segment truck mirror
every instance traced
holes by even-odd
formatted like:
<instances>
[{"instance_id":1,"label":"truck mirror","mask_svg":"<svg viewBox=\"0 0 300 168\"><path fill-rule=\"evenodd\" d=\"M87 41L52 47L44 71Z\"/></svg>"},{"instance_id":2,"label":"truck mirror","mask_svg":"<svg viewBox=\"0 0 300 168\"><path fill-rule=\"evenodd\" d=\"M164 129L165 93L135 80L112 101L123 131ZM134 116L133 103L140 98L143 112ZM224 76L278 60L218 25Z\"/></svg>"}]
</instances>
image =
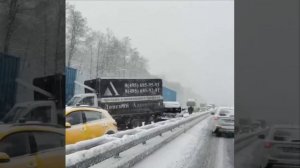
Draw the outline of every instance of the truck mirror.
<instances>
[{"instance_id":1,"label":"truck mirror","mask_svg":"<svg viewBox=\"0 0 300 168\"><path fill-rule=\"evenodd\" d=\"M71 126L72 125L68 122L66 122L65 125L66 128L70 128Z\"/></svg>"}]
</instances>

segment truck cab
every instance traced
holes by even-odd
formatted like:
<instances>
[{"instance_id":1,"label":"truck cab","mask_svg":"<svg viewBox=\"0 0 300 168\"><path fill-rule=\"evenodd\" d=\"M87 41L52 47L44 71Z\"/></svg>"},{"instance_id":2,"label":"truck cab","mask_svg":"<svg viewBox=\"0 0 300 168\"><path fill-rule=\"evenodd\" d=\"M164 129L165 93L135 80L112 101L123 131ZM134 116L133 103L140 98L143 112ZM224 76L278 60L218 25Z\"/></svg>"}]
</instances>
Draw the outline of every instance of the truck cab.
<instances>
[{"instance_id":1,"label":"truck cab","mask_svg":"<svg viewBox=\"0 0 300 168\"><path fill-rule=\"evenodd\" d=\"M58 123L59 118L58 115L59 115L56 108L55 102L51 101L32 101L28 102L20 103L14 105L12 109L5 115L2 121L4 123L19 123L29 121L37 121L45 123L54 123L52 124Z\"/></svg>"},{"instance_id":2,"label":"truck cab","mask_svg":"<svg viewBox=\"0 0 300 168\"><path fill-rule=\"evenodd\" d=\"M164 110L163 117L165 119L174 118L180 116L180 115L182 111L182 109L180 103L175 101L165 101L163 102L164 106Z\"/></svg>"},{"instance_id":3,"label":"truck cab","mask_svg":"<svg viewBox=\"0 0 300 168\"><path fill-rule=\"evenodd\" d=\"M32 84L26 82L16 78L16 82L24 87L33 91L33 100L21 103L16 103L4 117L2 120L3 123L22 123L30 121L45 123L55 124L59 124L63 125L65 124L64 117L64 106L65 104L64 99L65 76L62 74L54 74L54 75L38 77L33 79Z\"/></svg>"},{"instance_id":4,"label":"truck cab","mask_svg":"<svg viewBox=\"0 0 300 168\"><path fill-rule=\"evenodd\" d=\"M83 106L81 105L85 106L94 107L98 107L97 95L94 93L87 93L83 94L79 94L75 95L67 102L66 106Z\"/></svg>"}]
</instances>

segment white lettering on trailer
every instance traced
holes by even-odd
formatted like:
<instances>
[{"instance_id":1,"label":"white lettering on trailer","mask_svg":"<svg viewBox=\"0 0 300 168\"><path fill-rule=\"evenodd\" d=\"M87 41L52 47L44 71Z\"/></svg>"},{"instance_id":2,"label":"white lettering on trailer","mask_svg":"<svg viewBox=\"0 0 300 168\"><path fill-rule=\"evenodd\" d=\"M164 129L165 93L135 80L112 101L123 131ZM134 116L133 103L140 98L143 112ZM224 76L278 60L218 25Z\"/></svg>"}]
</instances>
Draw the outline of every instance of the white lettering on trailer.
<instances>
[{"instance_id":1,"label":"white lettering on trailer","mask_svg":"<svg viewBox=\"0 0 300 168\"><path fill-rule=\"evenodd\" d=\"M156 95L158 96L141 96L127 97L123 97L107 98L100 98L101 103L117 102L121 102L136 101L150 101L157 100L161 100L164 98L160 95Z\"/></svg>"}]
</instances>

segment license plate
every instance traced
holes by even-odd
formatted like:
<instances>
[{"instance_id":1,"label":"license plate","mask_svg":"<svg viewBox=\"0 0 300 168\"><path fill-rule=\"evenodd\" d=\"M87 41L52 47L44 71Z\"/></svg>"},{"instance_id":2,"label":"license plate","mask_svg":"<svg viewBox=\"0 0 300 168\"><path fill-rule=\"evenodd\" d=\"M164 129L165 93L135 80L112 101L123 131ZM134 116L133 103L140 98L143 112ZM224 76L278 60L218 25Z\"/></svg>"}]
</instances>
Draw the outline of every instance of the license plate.
<instances>
[{"instance_id":1,"label":"license plate","mask_svg":"<svg viewBox=\"0 0 300 168\"><path fill-rule=\"evenodd\" d=\"M232 119L226 119L223 121L230 122L234 122L234 120Z\"/></svg>"}]
</instances>

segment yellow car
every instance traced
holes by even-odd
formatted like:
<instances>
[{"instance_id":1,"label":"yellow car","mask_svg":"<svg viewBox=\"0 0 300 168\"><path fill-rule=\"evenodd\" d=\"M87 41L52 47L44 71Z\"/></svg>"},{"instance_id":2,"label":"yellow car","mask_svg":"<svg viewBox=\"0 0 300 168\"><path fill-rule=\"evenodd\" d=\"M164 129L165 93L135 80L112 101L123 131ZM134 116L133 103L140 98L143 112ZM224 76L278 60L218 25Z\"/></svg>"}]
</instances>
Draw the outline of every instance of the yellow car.
<instances>
[{"instance_id":1,"label":"yellow car","mask_svg":"<svg viewBox=\"0 0 300 168\"><path fill-rule=\"evenodd\" d=\"M51 126L43 124L29 124L26 123L22 124L14 124L10 125L0 124L0 168L54 168L53 167L61 168L65 167L65 152L64 129L59 127Z\"/></svg>"},{"instance_id":2,"label":"yellow car","mask_svg":"<svg viewBox=\"0 0 300 168\"><path fill-rule=\"evenodd\" d=\"M66 107L66 144L73 144L77 142L90 139L101 136L105 134L112 134L116 132L117 132L117 124L116 122L110 115L106 110L96 108L88 107Z\"/></svg>"}]
</instances>

